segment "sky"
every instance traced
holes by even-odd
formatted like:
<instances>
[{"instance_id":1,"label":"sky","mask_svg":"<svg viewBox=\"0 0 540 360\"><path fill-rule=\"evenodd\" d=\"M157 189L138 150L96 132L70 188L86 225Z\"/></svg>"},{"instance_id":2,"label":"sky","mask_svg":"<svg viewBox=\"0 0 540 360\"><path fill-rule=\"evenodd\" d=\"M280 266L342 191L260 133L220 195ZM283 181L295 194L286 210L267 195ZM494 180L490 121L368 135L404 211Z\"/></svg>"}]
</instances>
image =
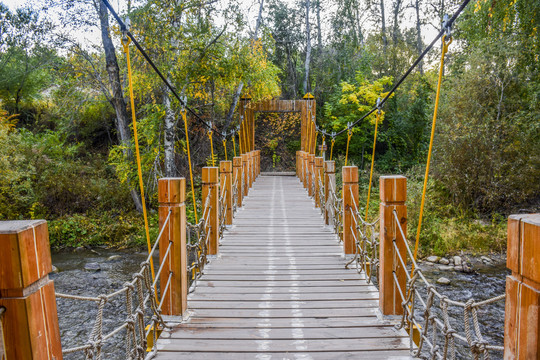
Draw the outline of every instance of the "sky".
<instances>
[{"instance_id":1,"label":"sky","mask_svg":"<svg viewBox=\"0 0 540 360\"><path fill-rule=\"evenodd\" d=\"M81 44L86 44L89 48L93 45L101 45L100 35L96 30L97 28L92 31L87 29L72 29L71 32ZM250 29L254 29L259 7L259 0L240 0L239 3L247 19ZM330 13L333 9L328 6L329 2L322 2L323 9L321 14L322 24L322 28L323 42L330 26ZM26 5L31 3L40 4L40 0L0 0L12 10L20 6ZM429 43L437 33L437 30L428 25L423 27L423 37L424 43ZM411 9L404 10L403 21L403 25L408 28L414 27L414 14ZM109 0L114 8L121 13L127 8L127 0ZM299 0L281 0L291 6ZM373 25L368 18L363 25L368 28ZM239 1L237 0L218 0L222 6L229 1ZM219 24L223 22L222 18L215 21ZM313 15L310 20L315 23L315 16ZM265 10L267 7L268 0L265 0ZM389 8L386 12L388 18L390 13ZM137 0L132 0L133 3L137 3ZM51 19L54 21L54 12ZM316 42L316 39L311 40ZM388 1L385 3L388 5Z\"/></svg>"}]
</instances>

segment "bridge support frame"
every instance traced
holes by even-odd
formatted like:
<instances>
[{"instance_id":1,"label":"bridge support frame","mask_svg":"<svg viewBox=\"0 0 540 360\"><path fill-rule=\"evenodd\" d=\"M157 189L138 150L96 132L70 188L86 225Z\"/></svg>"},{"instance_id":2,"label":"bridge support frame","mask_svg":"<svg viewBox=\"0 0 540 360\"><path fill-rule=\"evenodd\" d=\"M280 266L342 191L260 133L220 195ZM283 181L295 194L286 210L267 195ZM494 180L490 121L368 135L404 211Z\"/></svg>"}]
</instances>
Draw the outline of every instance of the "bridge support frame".
<instances>
[{"instance_id":1,"label":"bridge support frame","mask_svg":"<svg viewBox=\"0 0 540 360\"><path fill-rule=\"evenodd\" d=\"M203 205L207 197L210 193L209 209L205 211L209 211L208 220L205 226L206 233L209 234L208 239L208 255L218 255L219 237L219 167L202 167L202 193Z\"/></svg>"},{"instance_id":2,"label":"bridge support frame","mask_svg":"<svg viewBox=\"0 0 540 360\"><path fill-rule=\"evenodd\" d=\"M315 199L315 205L317 208L321 208L321 200L319 196L320 188L320 184L323 184L324 175L323 168L324 159L321 157L315 157L315 161L314 165L315 169L315 195L314 193Z\"/></svg>"},{"instance_id":3,"label":"bridge support frame","mask_svg":"<svg viewBox=\"0 0 540 360\"><path fill-rule=\"evenodd\" d=\"M302 178L303 186L306 190L308 187L308 163L309 165L308 158L308 153L304 151L303 153L302 151Z\"/></svg>"},{"instance_id":4,"label":"bridge support frame","mask_svg":"<svg viewBox=\"0 0 540 360\"><path fill-rule=\"evenodd\" d=\"M540 351L540 301L540 214L521 214L510 216L508 220L507 266L512 272L506 279L505 329L504 338L504 359L540 359Z\"/></svg>"},{"instance_id":5,"label":"bridge support frame","mask_svg":"<svg viewBox=\"0 0 540 360\"><path fill-rule=\"evenodd\" d=\"M225 225L232 225L233 217L233 197L232 176L233 166L232 161L220 161L220 188L225 190L224 198L225 204Z\"/></svg>"},{"instance_id":6,"label":"bridge support frame","mask_svg":"<svg viewBox=\"0 0 540 360\"><path fill-rule=\"evenodd\" d=\"M324 161L324 190L325 194L324 201L325 201L324 208L324 216L326 225L331 225L332 215L329 210L330 189L336 189L335 174L335 161Z\"/></svg>"},{"instance_id":7,"label":"bridge support frame","mask_svg":"<svg viewBox=\"0 0 540 360\"><path fill-rule=\"evenodd\" d=\"M233 185L236 184L237 198L237 207L242 207L243 192L243 188L242 165L242 158L239 156L233 158Z\"/></svg>"},{"instance_id":8,"label":"bridge support frame","mask_svg":"<svg viewBox=\"0 0 540 360\"><path fill-rule=\"evenodd\" d=\"M380 309L383 315L403 315L402 299L401 299L398 286L404 291L406 287L406 270L402 265L395 252L394 241L402 259L407 263L407 256L405 243L406 239L402 237L401 233L397 226L395 217L393 213L395 210L405 237L407 236L407 209L405 204L406 198L406 177L400 175L380 176L380 233L379 270L379 303ZM398 285L394 278L394 273L397 279Z\"/></svg>"},{"instance_id":9,"label":"bridge support frame","mask_svg":"<svg viewBox=\"0 0 540 360\"><path fill-rule=\"evenodd\" d=\"M186 182L185 178L162 178L158 180L159 222L160 232L163 228L162 236L159 240L160 258L160 262L169 273L172 273L169 288L166 294L161 293L161 303L163 314L166 315L183 316L187 308L187 300L188 288L187 271L186 226L187 226L185 201L186 195ZM164 275L160 277L160 291L166 288L168 277ZM171 244L168 258L163 258L169 245ZM165 223L170 211L170 217L168 223Z\"/></svg>"},{"instance_id":10,"label":"bridge support frame","mask_svg":"<svg viewBox=\"0 0 540 360\"><path fill-rule=\"evenodd\" d=\"M0 265L0 307L6 308L2 319L4 343L4 355L6 359L62 359L62 354L54 285L48 276L52 269L47 221L43 220L31 220L27 221L6 221L0 222L0 246L3 250Z\"/></svg>"},{"instance_id":11,"label":"bridge support frame","mask_svg":"<svg viewBox=\"0 0 540 360\"><path fill-rule=\"evenodd\" d=\"M358 231L354 211L358 209L359 199L358 170L358 166L344 166L342 169L343 189L342 187L343 203L343 212L342 216L343 220L343 243L345 255L356 254L356 249L355 242L358 237Z\"/></svg>"}]
</instances>

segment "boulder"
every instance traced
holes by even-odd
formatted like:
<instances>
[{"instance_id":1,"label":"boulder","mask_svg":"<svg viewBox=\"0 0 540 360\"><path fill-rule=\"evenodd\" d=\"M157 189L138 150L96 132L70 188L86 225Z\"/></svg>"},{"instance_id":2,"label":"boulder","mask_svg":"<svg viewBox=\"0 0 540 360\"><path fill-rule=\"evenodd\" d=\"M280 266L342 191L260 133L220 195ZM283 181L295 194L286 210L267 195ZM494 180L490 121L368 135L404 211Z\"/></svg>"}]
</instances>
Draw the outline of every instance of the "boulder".
<instances>
[{"instance_id":1,"label":"boulder","mask_svg":"<svg viewBox=\"0 0 540 360\"><path fill-rule=\"evenodd\" d=\"M448 265L450 263L450 259L449 261L448 259L443 257L443 259L442 257L439 261L439 264L446 265Z\"/></svg>"},{"instance_id":2,"label":"boulder","mask_svg":"<svg viewBox=\"0 0 540 360\"><path fill-rule=\"evenodd\" d=\"M437 263L439 261L440 257L436 256L430 256L426 258L426 261L433 263Z\"/></svg>"},{"instance_id":3,"label":"boulder","mask_svg":"<svg viewBox=\"0 0 540 360\"><path fill-rule=\"evenodd\" d=\"M437 280L437 284L445 285L449 285L451 283L450 279L443 277L442 277Z\"/></svg>"},{"instance_id":4,"label":"boulder","mask_svg":"<svg viewBox=\"0 0 540 360\"><path fill-rule=\"evenodd\" d=\"M91 263L87 263L84 268L85 270L90 271L97 272L101 270L101 266L97 263L93 262Z\"/></svg>"},{"instance_id":5,"label":"boulder","mask_svg":"<svg viewBox=\"0 0 540 360\"><path fill-rule=\"evenodd\" d=\"M462 265L462 258L459 256L455 256L453 257L454 263L454 265L458 266Z\"/></svg>"}]
</instances>

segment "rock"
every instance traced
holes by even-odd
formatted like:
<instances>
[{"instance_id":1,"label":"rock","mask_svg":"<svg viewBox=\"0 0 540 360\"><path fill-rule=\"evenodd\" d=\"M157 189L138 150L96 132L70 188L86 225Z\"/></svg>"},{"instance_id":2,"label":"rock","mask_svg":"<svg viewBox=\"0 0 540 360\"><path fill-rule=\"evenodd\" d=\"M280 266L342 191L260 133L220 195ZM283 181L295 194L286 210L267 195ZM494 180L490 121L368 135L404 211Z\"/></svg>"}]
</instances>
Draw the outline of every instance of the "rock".
<instances>
[{"instance_id":1,"label":"rock","mask_svg":"<svg viewBox=\"0 0 540 360\"><path fill-rule=\"evenodd\" d=\"M463 271L466 273L472 273L473 271L472 267L470 266L466 263L464 263L463 266Z\"/></svg>"},{"instance_id":2,"label":"rock","mask_svg":"<svg viewBox=\"0 0 540 360\"><path fill-rule=\"evenodd\" d=\"M437 284L445 285L449 285L451 283L450 279L443 277L442 277L437 280Z\"/></svg>"},{"instance_id":3,"label":"rock","mask_svg":"<svg viewBox=\"0 0 540 360\"><path fill-rule=\"evenodd\" d=\"M84 269L88 271L92 271L97 272L101 270L101 266L97 263L93 262L94 263L87 263L84 268Z\"/></svg>"},{"instance_id":4,"label":"rock","mask_svg":"<svg viewBox=\"0 0 540 360\"><path fill-rule=\"evenodd\" d=\"M492 262L492 261L489 257L485 256L481 256L481 258L479 259L481 259L483 263L488 264Z\"/></svg>"},{"instance_id":5,"label":"rock","mask_svg":"<svg viewBox=\"0 0 540 360\"><path fill-rule=\"evenodd\" d=\"M462 272L460 271L463 271L463 266L461 265L456 265L455 267L454 265L454 270Z\"/></svg>"},{"instance_id":6,"label":"rock","mask_svg":"<svg viewBox=\"0 0 540 360\"><path fill-rule=\"evenodd\" d=\"M80 246L76 248L75 247L74 252L81 252L85 251L85 248L82 246Z\"/></svg>"},{"instance_id":7,"label":"rock","mask_svg":"<svg viewBox=\"0 0 540 360\"><path fill-rule=\"evenodd\" d=\"M59 270L56 266L52 265L52 268L51 273L58 273L59 271Z\"/></svg>"},{"instance_id":8,"label":"rock","mask_svg":"<svg viewBox=\"0 0 540 360\"><path fill-rule=\"evenodd\" d=\"M439 268L437 269L444 271L454 270L454 267L450 265L441 265L437 267Z\"/></svg>"},{"instance_id":9,"label":"rock","mask_svg":"<svg viewBox=\"0 0 540 360\"><path fill-rule=\"evenodd\" d=\"M459 256L455 256L453 257L454 263L454 265L458 266L462 265L462 258Z\"/></svg>"},{"instance_id":10,"label":"rock","mask_svg":"<svg viewBox=\"0 0 540 360\"><path fill-rule=\"evenodd\" d=\"M443 257L443 259L442 257L439 261L439 264L446 265L448 265L450 263L450 259L449 261L448 259Z\"/></svg>"},{"instance_id":11,"label":"rock","mask_svg":"<svg viewBox=\"0 0 540 360\"><path fill-rule=\"evenodd\" d=\"M437 256L430 256L426 258L426 261L433 263L439 262L437 261L441 258Z\"/></svg>"},{"instance_id":12,"label":"rock","mask_svg":"<svg viewBox=\"0 0 540 360\"><path fill-rule=\"evenodd\" d=\"M110 261L117 260L121 258L121 256L119 255L111 255L113 256L109 256L107 260Z\"/></svg>"}]
</instances>

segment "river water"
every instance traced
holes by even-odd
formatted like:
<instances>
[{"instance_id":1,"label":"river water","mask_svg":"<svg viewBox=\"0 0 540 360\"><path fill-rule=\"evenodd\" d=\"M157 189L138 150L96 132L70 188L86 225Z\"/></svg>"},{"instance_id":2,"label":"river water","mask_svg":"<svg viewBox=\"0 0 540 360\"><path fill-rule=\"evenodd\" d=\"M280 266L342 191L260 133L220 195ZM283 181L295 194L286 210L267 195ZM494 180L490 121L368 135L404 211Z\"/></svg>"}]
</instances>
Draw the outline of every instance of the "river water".
<instances>
[{"instance_id":1,"label":"river water","mask_svg":"<svg viewBox=\"0 0 540 360\"><path fill-rule=\"evenodd\" d=\"M95 297L100 294L110 293L122 287L125 282L131 280L131 276L140 269L140 265L146 258L145 252L104 250L88 251L53 254L53 264L59 269L58 273L51 274L57 292ZM425 268L426 277L434 284L439 277L444 276L451 280L451 285L436 285L438 290L454 300L465 301L472 298L478 301L504 294L507 271L503 265L484 266L470 274L451 271L441 271L434 268ZM58 312L62 344L64 349L85 344L89 337L97 314L97 303L63 299L57 299ZM504 329L504 300L480 309L479 316L484 337L492 344L502 345ZM125 319L125 306L123 297L118 297L105 305L103 328L104 334L122 324ZM124 332L119 332L103 349L104 359L125 359ZM461 332L463 328L463 312L459 309L449 308L454 326ZM89 271L84 268L89 263L98 263L101 271ZM65 359L84 359L84 353L69 354ZM492 359L502 359L502 354L492 353ZM461 358L469 358L465 353Z\"/></svg>"}]
</instances>

